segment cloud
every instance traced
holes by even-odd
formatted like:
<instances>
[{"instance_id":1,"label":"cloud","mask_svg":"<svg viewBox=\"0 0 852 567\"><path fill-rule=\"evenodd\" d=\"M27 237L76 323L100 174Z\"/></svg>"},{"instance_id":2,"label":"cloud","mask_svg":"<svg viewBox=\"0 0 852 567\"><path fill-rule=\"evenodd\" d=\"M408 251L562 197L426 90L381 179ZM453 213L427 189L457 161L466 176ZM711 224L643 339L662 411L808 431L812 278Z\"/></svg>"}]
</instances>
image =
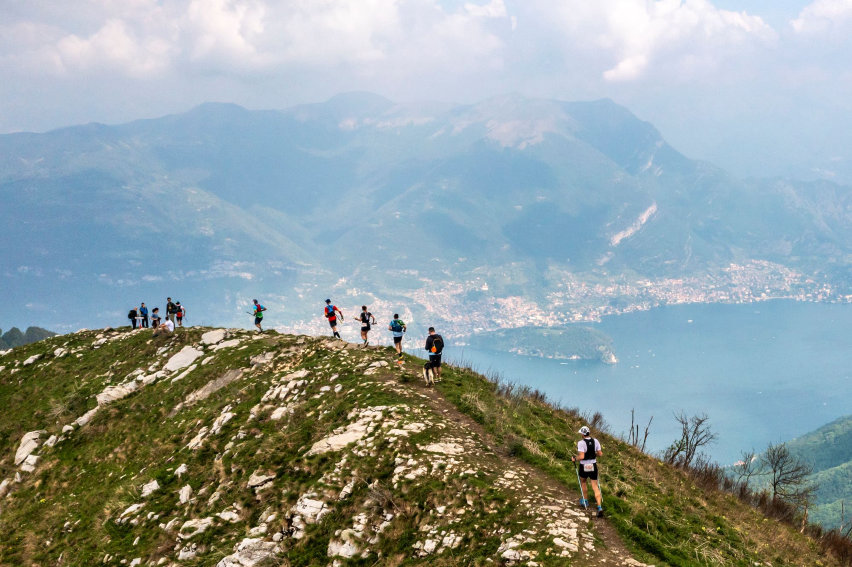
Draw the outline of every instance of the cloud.
<instances>
[{"instance_id":1,"label":"cloud","mask_svg":"<svg viewBox=\"0 0 852 567\"><path fill-rule=\"evenodd\" d=\"M596 2L581 0L569 0L561 3L555 14L554 23L562 33L564 47L573 55L579 53L594 53L594 59L606 66L599 71L606 81L633 81L641 78L652 69L668 66L677 73L688 72L700 73L738 56L743 47L771 44L777 40L776 32L759 17L745 13L718 9L707 0L600 0ZM545 1L541 0L537 3L543 11Z\"/></svg>"},{"instance_id":2,"label":"cloud","mask_svg":"<svg viewBox=\"0 0 852 567\"><path fill-rule=\"evenodd\" d=\"M796 33L806 35L822 34L826 32L837 32L843 30L848 33L852 18L852 0L817 0L802 10L797 18L791 21L791 26Z\"/></svg>"}]
</instances>

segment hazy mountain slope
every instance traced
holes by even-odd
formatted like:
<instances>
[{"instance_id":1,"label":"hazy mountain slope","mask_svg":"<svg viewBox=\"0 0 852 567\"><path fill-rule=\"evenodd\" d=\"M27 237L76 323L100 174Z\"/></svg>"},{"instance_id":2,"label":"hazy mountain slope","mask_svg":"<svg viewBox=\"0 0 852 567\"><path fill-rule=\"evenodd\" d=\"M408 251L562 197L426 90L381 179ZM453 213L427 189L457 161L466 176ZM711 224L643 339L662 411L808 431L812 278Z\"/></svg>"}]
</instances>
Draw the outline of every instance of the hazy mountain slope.
<instances>
[{"instance_id":1,"label":"hazy mountain slope","mask_svg":"<svg viewBox=\"0 0 852 567\"><path fill-rule=\"evenodd\" d=\"M841 522L841 502L845 502L846 523L852 514L852 416L844 416L812 432L788 442L787 445L791 452L813 466L814 473L810 479L818 486L816 498L817 507L812 512L812 520L828 527L838 527Z\"/></svg>"},{"instance_id":2,"label":"hazy mountain slope","mask_svg":"<svg viewBox=\"0 0 852 567\"><path fill-rule=\"evenodd\" d=\"M722 275L732 262L771 261L843 287L848 285L852 204L848 187L737 180L712 165L691 161L669 146L655 128L609 100L573 103L503 95L471 105L400 105L368 93L349 93L322 103L275 111L250 111L231 104L205 104L183 114L113 126L87 125L45 133L0 135L0 216L5 238L0 241L0 276L7 294L0 308L3 321L28 304L37 317L33 322L61 330L90 325L86 319L117 321L134 302L181 295L210 321L235 322L249 298L265 294L292 318L305 318L310 311L304 290L323 287L312 300L356 288L418 304L414 292L384 274L409 271L420 288L425 277L460 286L479 278L491 278L490 298L510 293L537 304L558 288L567 272L585 284L625 276L632 280L693 277L698 283ZM504 286L499 282L516 271L525 275Z\"/></svg>"},{"instance_id":3,"label":"hazy mountain slope","mask_svg":"<svg viewBox=\"0 0 852 567\"><path fill-rule=\"evenodd\" d=\"M289 565L408 565L507 564L535 562L541 565L639 565L608 526L611 521L637 556L655 564L692 565L697 557L708 564L753 565L755 561L776 565L839 564L815 550L815 543L788 528L762 518L723 495L695 487L688 478L604 434L600 436L607 453L604 483L609 520L591 521L576 505L569 455L581 420L574 414L552 409L535 396L503 391L470 371L447 367L438 389L426 390L418 379L420 362L408 357L404 370L396 369L390 349L363 349L340 341L234 330L180 329L175 337L152 339L148 331L88 331L52 338L0 356L0 400L7 410L0 414L0 564L248 565L279 561Z\"/></svg>"}]
</instances>

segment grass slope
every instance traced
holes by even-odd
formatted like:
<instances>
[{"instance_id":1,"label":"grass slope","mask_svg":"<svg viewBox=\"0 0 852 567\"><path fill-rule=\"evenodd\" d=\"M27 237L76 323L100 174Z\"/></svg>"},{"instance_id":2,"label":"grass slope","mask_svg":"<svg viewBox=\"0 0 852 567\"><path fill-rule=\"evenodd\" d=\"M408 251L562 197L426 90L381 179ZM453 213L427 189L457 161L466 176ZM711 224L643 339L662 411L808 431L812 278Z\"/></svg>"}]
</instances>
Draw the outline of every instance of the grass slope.
<instances>
[{"instance_id":1,"label":"grass slope","mask_svg":"<svg viewBox=\"0 0 852 567\"><path fill-rule=\"evenodd\" d=\"M203 329L181 329L174 337L152 339L149 331L85 331L22 347L0 357L0 484L0 554L1 565L389 565L487 565L517 562L542 565L625 565L629 556L658 565L836 565L813 541L717 492L696 487L687 476L603 434L606 522L592 521L574 505L576 479L569 459L581 420L575 412L553 409L540 396L500 386L467 369L447 368L437 390L426 390L417 379L418 361L408 358L405 371L395 368L390 349L361 349L340 341L272 334L257 336L238 330L212 344L201 344ZM33 472L25 472L13 462L25 433L41 430ZM192 365L166 370L180 352L198 355ZM610 535L614 527L628 547ZM74 424L83 415L91 416L87 424Z\"/></svg>"}]
</instances>

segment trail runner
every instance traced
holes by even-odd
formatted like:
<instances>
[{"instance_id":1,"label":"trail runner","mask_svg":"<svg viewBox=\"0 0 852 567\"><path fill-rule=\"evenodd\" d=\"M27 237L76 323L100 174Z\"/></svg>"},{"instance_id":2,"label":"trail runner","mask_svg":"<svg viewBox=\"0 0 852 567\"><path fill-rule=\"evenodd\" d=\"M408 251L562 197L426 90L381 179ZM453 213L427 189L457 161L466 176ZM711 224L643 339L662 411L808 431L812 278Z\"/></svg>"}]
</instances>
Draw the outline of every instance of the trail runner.
<instances>
[{"instance_id":1,"label":"trail runner","mask_svg":"<svg viewBox=\"0 0 852 567\"><path fill-rule=\"evenodd\" d=\"M397 364L401 366L403 363L403 357L402 342L403 336L407 329L405 322L400 319L398 314L394 314L393 319L389 324L388 328L393 334L394 347L398 354Z\"/></svg>"},{"instance_id":2,"label":"trail runner","mask_svg":"<svg viewBox=\"0 0 852 567\"><path fill-rule=\"evenodd\" d=\"M337 329L337 316L338 314L341 322L345 321L343 314L336 306L331 303L331 299L326 299L326 306L324 309L324 316L326 317L333 332L333 336L340 339L341 337Z\"/></svg>"},{"instance_id":3,"label":"trail runner","mask_svg":"<svg viewBox=\"0 0 852 567\"><path fill-rule=\"evenodd\" d=\"M603 517L602 498L598 480L598 467L596 458L603 455L600 442L590 436L590 429L586 426L582 426L578 432L584 437L578 442L577 447L578 454L572 457L573 462L579 461L579 476L581 480L581 498L580 503L584 508L588 507L589 502L588 498L587 479L590 480L597 504L597 517Z\"/></svg>"},{"instance_id":4,"label":"trail runner","mask_svg":"<svg viewBox=\"0 0 852 567\"><path fill-rule=\"evenodd\" d=\"M368 333L371 329L371 325L377 324L375 318L372 314L368 309L366 305L362 306L362 311L360 315L361 327L361 337L363 341L363 345L365 348L368 344Z\"/></svg>"}]
</instances>

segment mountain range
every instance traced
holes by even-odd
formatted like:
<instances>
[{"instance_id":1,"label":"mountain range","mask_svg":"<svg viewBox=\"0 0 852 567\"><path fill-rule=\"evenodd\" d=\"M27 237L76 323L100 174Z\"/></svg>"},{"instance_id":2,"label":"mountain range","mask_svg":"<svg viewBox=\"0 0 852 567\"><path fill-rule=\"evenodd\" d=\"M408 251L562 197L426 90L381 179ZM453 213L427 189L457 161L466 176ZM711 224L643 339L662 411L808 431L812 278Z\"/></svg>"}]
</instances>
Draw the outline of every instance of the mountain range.
<instances>
[{"instance_id":1,"label":"mountain range","mask_svg":"<svg viewBox=\"0 0 852 567\"><path fill-rule=\"evenodd\" d=\"M124 313L142 301L163 308L167 295L184 301L189 323L235 324L248 319L243 313L251 298L260 296L281 327L316 330L323 299L333 297L350 309L369 302L387 315L399 309L411 319L442 323L458 333L587 318L604 309L616 310L642 302L673 302L699 288L701 297L729 297L729 288L746 288L745 295L840 297L847 293L852 238L852 188L829 183L737 179L713 165L688 159L666 143L656 128L609 100L566 102L507 95L471 105L425 104L401 105L370 93L348 93L322 103L272 111L253 111L229 104L207 103L185 113L113 126L92 124L47 132L0 135L0 221L5 230L0 245L2 292L0 320L26 320L60 330L124 323ZM686 286L687 291L656 292L669 286ZM461 325L457 321L459 312L472 313Z\"/></svg>"}]
</instances>

